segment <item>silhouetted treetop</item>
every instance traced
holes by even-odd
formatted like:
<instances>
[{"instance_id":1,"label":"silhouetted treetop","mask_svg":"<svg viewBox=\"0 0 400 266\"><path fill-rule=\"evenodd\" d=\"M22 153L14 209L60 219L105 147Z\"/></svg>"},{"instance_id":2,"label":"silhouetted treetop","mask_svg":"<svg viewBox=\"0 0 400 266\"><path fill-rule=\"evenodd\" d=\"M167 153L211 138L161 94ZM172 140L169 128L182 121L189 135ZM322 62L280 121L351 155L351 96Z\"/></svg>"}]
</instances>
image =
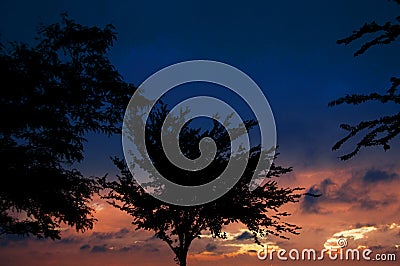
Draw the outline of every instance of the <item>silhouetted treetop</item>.
<instances>
[{"instance_id":1,"label":"silhouetted treetop","mask_svg":"<svg viewBox=\"0 0 400 266\"><path fill-rule=\"evenodd\" d=\"M346 136L337 142L332 148L332 150L337 150L341 148L343 144L352 138L365 132L364 135L351 152L339 157L341 160L347 160L358 154L362 147L382 146L385 151L391 148L389 142L400 134L400 112L391 115L386 115L372 120L362 121L355 125L341 124L340 127L348 132ZM353 55L358 56L362 54L372 47L378 45L383 45L393 43L397 40L400 34L400 16L396 16L395 22L387 22L383 25L373 22L365 24L348 37L337 41L338 44L343 44L347 45L365 36L369 37L372 36L372 40L365 42ZM350 104L357 105L369 101L376 101L384 104L389 103L400 104L400 95L398 89L400 82L400 78L396 77L390 77L391 86L384 94L375 92L366 95L358 94L347 95L331 102L327 105L334 106L344 104ZM400 5L400 0L395 0L396 3Z\"/></svg>"},{"instance_id":2,"label":"silhouetted treetop","mask_svg":"<svg viewBox=\"0 0 400 266\"><path fill-rule=\"evenodd\" d=\"M298 202L302 194L298 193L303 188L281 188L272 177L278 177L292 171L292 167L284 167L272 163L263 183L253 191L249 191L249 184L256 169L258 160L268 160L267 155L262 156L260 145L252 145L247 154L235 154L227 152L231 147L231 141L223 125L215 120L211 127L206 130L187 125L179 132L180 149L187 158L197 158L199 154L199 144L201 140L208 137L213 139L218 147L213 162L203 169L196 171L190 171L178 170L165 156L160 135L161 129L169 111L166 105L162 104L150 112L149 118L146 124L146 151L149 155L152 163L169 181L187 186L195 186L210 182L217 178L230 160L236 161L240 156L250 156L245 170L239 180L227 193L215 200L204 204L193 206L182 206L165 203L149 194L138 184L125 161L117 158L112 159L120 172L115 181L104 177L99 180L100 184L106 189L102 195L110 204L132 216L132 224L137 228L155 232L155 236L167 243L176 256L175 261L182 266L186 265L187 255L192 241L208 231L213 237L225 238L224 226L234 223L243 223L253 235L255 241L260 244L260 238L269 234L284 238L292 234L298 234L299 227L283 220L290 214L279 209L285 204ZM247 129L257 126L257 122L250 120L243 121ZM134 162L135 166L142 168L146 167L141 159Z\"/></svg>"},{"instance_id":3,"label":"silhouetted treetop","mask_svg":"<svg viewBox=\"0 0 400 266\"><path fill-rule=\"evenodd\" d=\"M347 45L358 39L362 38L366 35L377 33L379 35L371 40L363 44L354 54L354 56L358 56L362 54L366 51L373 46L378 45L389 44L395 41L400 34L400 25L398 24L400 21L400 16L398 16L394 25L393 22L387 22L381 26L375 22L367 23L363 25L360 29L356 31L350 36L346 38L337 41L338 44L343 44Z\"/></svg>"},{"instance_id":4,"label":"silhouetted treetop","mask_svg":"<svg viewBox=\"0 0 400 266\"><path fill-rule=\"evenodd\" d=\"M92 195L97 189L96 181L83 177L78 170L68 168L70 164L83 160L83 144L86 140L84 135L89 132L101 132L109 135L119 133L125 106L134 90L133 86L125 82L108 58L108 52L116 39L116 34L112 25L108 25L104 28L84 26L77 23L64 14L60 22L46 26L40 25L35 45L13 42L1 45L0 56L0 81L3 87L0 103L1 120L0 145L0 159L2 163L0 194L0 233L31 235L42 237L59 238L59 228L62 222L81 231L92 228L94 220L93 210L88 204Z\"/></svg>"}]
</instances>

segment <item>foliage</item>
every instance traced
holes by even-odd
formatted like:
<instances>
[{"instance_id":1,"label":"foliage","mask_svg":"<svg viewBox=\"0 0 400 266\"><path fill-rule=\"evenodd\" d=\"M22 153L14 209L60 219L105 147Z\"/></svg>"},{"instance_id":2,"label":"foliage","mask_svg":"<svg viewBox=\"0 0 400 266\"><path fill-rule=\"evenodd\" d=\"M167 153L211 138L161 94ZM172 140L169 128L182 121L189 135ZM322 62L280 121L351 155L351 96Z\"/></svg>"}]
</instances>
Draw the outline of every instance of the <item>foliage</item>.
<instances>
[{"instance_id":1,"label":"foliage","mask_svg":"<svg viewBox=\"0 0 400 266\"><path fill-rule=\"evenodd\" d=\"M389 142L400 134L400 112L395 114L383 116L369 121L362 121L355 125L342 124L340 127L349 133L334 145L332 149L336 150L340 149L345 142L354 137L361 134L364 130L367 132L356 145L353 151L338 158L343 160L347 160L358 154L362 147L382 146L385 151L391 148ZM338 44L343 44L347 45L365 36L375 36L369 41L363 44L354 54L355 57L359 56L372 47L378 45L384 45L392 43L396 41L400 34L400 16L397 16L394 22L387 22L382 25L375 22L367 23L357 30L353 32L353 34L346 38L337 41ZM400 77L390 77L391 87L383 94L375 92L367 95L357 94L347 95L329 103L329 106L334 106L344 104L342 103L357 105L369 101L376 101L384 104L391 102L395 104L400 104L400 95L398 89L400 82ZM395 2L400 5L400 1L396 0Z\"/></svg>"},{"instance_id":2,"label":"foliage","mask_svg":"<svg viewBox=\"0 0 400 266\"><path fill-rule=\"evenodd\" d=\"M251 192L248 186L259 159L263 160L267 158L260 158L260 146L253 145L250 152L250 158L246 169L243 175L236 185L228 192L217 200L197 206L178 206L164 203L148 194L138 185L123 159L113 158L115 164L121 172L117 180L111 180L106 177L101 178L100 182L107 192L101 196L107 200L115 207L130 214L133 219L132 223L138 229L142 229L155 232L155 236L166 242L176 255L175 261L181 265L186 265L187 253L193 240L200 237L206 230L214 237L225 238L224 227L231 223L243 223L253 234L254 240L259 243L259 238L269 234L288 239L287 234L297 234L300 227L284 222L281 218L290 215L286 212L280 212L279 208L284 204L297 202L302 195L295 193L303 188L279 188L276 181L270 179L292 171L292 167L287 168L272 164L271 168L266 177L266 183ZM195 159L200 155L198 146L201 139L208 137L213 138L218 147L218 151L212 163L201 171L186 173L182 171L177 171L176 167L169 162L162 149L161 138L160 134L162 125L168 113L166 105L162 104L151 112L146 126L147 132L146 136L148 153L157 170L173 182L188 186L208 183L219 175L226 166L229 159L235 159L228 151L230 147L230 139L223 125L215 121L209 130L201 130L189 125L183 128L179 136L180 147L184 155L188 158ZM249 129L257 125L253 120L245 121L245 126Z\"/></svg>"},{"instance_id":3,"label":"foliage","mask_svg":"<svg viewBox=\"0 0 400 266\"><path fill-rule=\"evenodd\" d=\"M88 204L94 192L98 191L98 186L94 179L86 178L76 169L70 169L70 165L82 161L85 134L89 132L100 132L110 135L118 132L125 106L134 87L125 83L106 55L116 39L116 34L112 25L107 25L104 29L80 25L63 14L61 23L39 27L35 45L31 46L14 42L7 45L1 45L0 56L0 81L3 85L2 96L0 102L1 121L0 142L0 159L2 163L2 184L0 188L0 234L33 235L39 237L59 238L60 225L64 223L80 231L91 229L95 220L92 209Z\"/></svg>"}]
</instances>

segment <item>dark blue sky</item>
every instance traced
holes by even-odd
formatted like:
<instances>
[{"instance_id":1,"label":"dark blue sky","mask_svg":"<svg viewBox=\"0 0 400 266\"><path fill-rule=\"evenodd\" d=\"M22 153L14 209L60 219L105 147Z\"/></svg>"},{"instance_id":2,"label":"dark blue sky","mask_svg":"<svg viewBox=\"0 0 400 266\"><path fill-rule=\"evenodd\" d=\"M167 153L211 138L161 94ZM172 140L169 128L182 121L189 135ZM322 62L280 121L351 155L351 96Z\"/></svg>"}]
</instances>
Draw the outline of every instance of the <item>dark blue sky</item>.
<instances>
[{"instance_id":1,"label":"dark blue sky","mask_svg":"<svg viewBox=\"0 0 400 266\"><path fill-rule=\"evenodd\" d=\"M359 58L354 58L352 54L362 42L346 47L337 45L335 40L348 36L352 30L370 21L384 22L398 16L400 6L393 2L379 0L361 1L260 1L256 2L214 1L117 1L4 1L0 2L0 32L3 40L30 41L39 22L50 23L58 21L60 13L66 11L73 19L82 24L103 26L110 22L115 25L119 38L110 54L113 62L127 81L138 85L154 72L171 64L191 59L205 59L221 61L236 67L248 74L265 92L275 116L282 160L296 167L321 167L328 165L346 165L335 158L342 153L331 153L330 148L344 133L337 126L342 122L355 122L364 118L373 118L377 115L398 110L396 106L371 104L355 107L346 106L333 108L326 107L328 102L347 93L370 92L376 90L383 91L390 86L389 77L399 74L400 65L398 45L390 45L383 48L375 47ZM91 136L87 145L87 159L82 167L86 173L100 174L110 170L112 166L108 159L109 154L120 154L121 147L119 138L108 139L102 136ZM379 155L379 161L393 161L399 154L398 148L387 153L379 152L365 153L353 160L374 162Z\"/></svg>"}]
</instances>

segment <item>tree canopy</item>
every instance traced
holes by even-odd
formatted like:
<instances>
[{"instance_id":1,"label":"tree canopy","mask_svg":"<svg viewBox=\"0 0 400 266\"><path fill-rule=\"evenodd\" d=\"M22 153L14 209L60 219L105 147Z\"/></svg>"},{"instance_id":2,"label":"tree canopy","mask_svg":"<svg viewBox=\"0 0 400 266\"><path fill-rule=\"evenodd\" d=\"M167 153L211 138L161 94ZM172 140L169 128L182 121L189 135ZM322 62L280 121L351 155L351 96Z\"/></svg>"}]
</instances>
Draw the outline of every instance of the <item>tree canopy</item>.
<instances>
[{"instance_id":1,"label":"tree canopy","mask_svg":"<svg viewBox=\"0 0 400 266\"><path fill-rule=\"evenodd\" d=\"M341 148L343 144L349 140L366 132L356 146L351 152L338 157L343 160L348 160L357 154L362 148L376 146L382 146L385 151L391 148L390 143L400 132L400 112L391 115L387 115L371 120L359 122L357 125L341 124L340 127L349 133L334 145L332 149L337 150ZM355 57L363 54L372 47L379 45L385 45L393 43L397 41L400 34L400 16L397 16L393 22L387 22L383 24L379 24L374 21L370 23L366 23L352 34L346 38L338 40L337 43L347 45L364 37L372 38L363 44L354 54ZM329 106L333 106L340 105L345 103L355 105L361 104L368 101L376 101L384 104L391 102L400 105L400 95L398 89L400 82L400 77L390 77L391 87L384 93L374 92L366 95L362 94L357 94L347 95L329 103ZM400 0L395 0L396 3L400 5Z\"/></svg>"},{"instance_id":2,"label":"tree canopy","mask_svg":"<svg viewBox=\"0 0 400 266\"><path fill-rule=\"evenodd\" d=\"M211 202L195 206L179 206L165 203L148 194L138 183L130 171L125 161L117 158L112 159L121 172L115 180L105 177L101 178L100 182L107 192L102 195L109 203L132 216L132 223L137 228L155 232L155 236L167 243L175 254L175 261L181 265L185 265L189 248L193 240L201 237L201 234L207 231L214 237L225 238L224 226L234 223L243 223L253 234L254 240L259 243L259 238L270 234L285 238L292 234L297 234L300 227L286 222L282 218L290 214L278 209L284 204L297 202L301 196L298 192L303 188L280 188L272 177L278 177L293 170L291 167L284 167L272 164L264 182L253 191L249 191L249 183L256 168L258 159L263 160L268 158L260 158L260 145L252 145L249 155L249 160L244 173L234 187L221 197ZM205 130L189 124L184 127L179 134L179 141L182 152L187 158L194 159L200 155L199 142L204 138L214 138L218 150L213 162L203 169L195 172L185 172L169 162L163 150L160 131L169 111L167 105L161 103L150 113L146 128L146 148L152 162L159 172L163 173L170 181L188 186L204 184L216 178L227 165L228 160L235 160L234 155L229 152L231 142L224 125L214 120L211 128ZM257 122L248 119L245 123L247 130L257 126ZM142 162L136 162L140 166Z\"/></svg>"},{"instance_id":3,"label":"tree canopy","mask_svg":"<svg viewBox=\"0 0 400 266\"><path fill-rule=\"evenodd\" d=\"M89 132L100 132L110 135L119 132L124 109L134 89L132 85L126 83L108 59L108 52L116 38L116 34L112 25L108 25L103 28L83 26L70 19L64 13L60 23L39 26L35 45L13 42L0 45L0 81L3 87L0 103L1 122L0 143L0 159L2 166L0 193L0 234L33 235L39 237L60 238L60 224L65 224L81 231L91 229L95 220L92 208L89 203L94 192L98 191L98 186L94 179L86 178L76 169L72 169L71 164L83 161L83 145L86 140L84 135Z\"/></svg>"}]
</instances>

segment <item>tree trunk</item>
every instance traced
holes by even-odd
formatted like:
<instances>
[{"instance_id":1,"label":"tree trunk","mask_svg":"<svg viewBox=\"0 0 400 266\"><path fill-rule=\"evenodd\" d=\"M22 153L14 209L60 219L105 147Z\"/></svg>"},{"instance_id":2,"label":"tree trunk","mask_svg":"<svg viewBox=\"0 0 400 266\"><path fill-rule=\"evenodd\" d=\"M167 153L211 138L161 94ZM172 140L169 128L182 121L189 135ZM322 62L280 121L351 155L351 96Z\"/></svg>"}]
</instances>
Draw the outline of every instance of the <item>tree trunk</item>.
<instances>
[{"instance_id":1,"label":"tree trunk","mask_svg":"<svg viewBox=\"0 0 400 266\"><path fill-rule=\"evenodd\" d=\"M187 255L188 251L187 250L183 252L182 252L178 258L179 264L181 266L186 266L187 264Z\"/></svg>"},{"instance_id":2,"label":"tree trunk","mask_svg":"<svg viewBox=\"0 0 400 266\"><path fill-rule=\"evenodd\" d=\"M176 255L175 260L179 266L186 266L187 264L187 257L190 245L194 238L194 237L189 234L187 234L183 233L178 235L179 243L180 244L174 247L171 244L170 246Z\"/></svg>"}]
</instances>

